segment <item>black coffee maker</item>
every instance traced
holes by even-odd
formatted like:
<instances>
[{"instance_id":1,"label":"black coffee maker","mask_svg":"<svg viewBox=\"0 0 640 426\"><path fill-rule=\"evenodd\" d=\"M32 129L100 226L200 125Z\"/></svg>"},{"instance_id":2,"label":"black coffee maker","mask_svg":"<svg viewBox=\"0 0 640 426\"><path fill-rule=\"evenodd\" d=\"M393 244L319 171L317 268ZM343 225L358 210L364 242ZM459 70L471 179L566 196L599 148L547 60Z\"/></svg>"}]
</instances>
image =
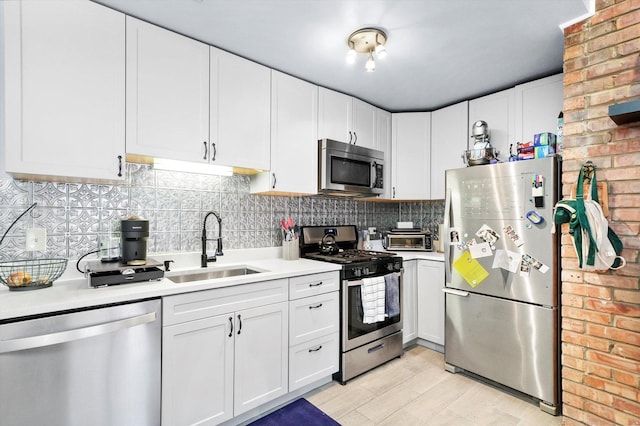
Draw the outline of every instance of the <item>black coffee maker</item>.
<instances>
[{"instance_id":1,"label":"black coffee maker","mask_svg":"<svg viewBox=\"0 0 640 426\"><path fill-rule=\"evenodd\" d=\"M136 217L131 217L121 221L121 237L122 263L129 265L146 265L147 241L149 234L149 224L148 220L143 219Z\"/></svg>"}]
</instances>

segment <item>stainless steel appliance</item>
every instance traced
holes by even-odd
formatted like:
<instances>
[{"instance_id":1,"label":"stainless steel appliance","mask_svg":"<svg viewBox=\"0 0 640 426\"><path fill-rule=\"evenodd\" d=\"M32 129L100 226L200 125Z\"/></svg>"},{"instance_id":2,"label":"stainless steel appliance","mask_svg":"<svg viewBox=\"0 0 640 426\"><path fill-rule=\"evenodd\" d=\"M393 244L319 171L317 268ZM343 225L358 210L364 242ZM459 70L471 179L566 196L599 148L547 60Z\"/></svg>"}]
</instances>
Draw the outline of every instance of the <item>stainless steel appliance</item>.
<instances>
[{"instance_id":1,"label":"stainless steel appliance","mask_svg":"<svg viewBox=\"0 0 640 426\"><path fill-rule=\"evenodd\" d=\"M559 287L559 233L551 234L553 208L560 193L559 174L560 162L557 157L447 170L444 234L445 268L446 273L445 356L446 370L453 372L464 370L525 394L539 403L541 409L555 415L560 409L560 381L559 350L560 346Z\"/></svg>"},{"instance_id":2,"label":"stainless steel appliance","mask_svg":"<svg viewBox=\"0 0 640 426\"><path fill-rule=\"evenodd\" d=\"M377 196L384 193L383 181L384 165L384 153L381 151L327 139L318 140L318 171L319 175L318 188L319 193L330 195L344 195L366 197Z\"/></svg>"},{"instance_id":3,"label":"stainless steel appliance","mask_svg":"<svg viewBox=\"0 0 640 426\"><path fill-rule=\"evenodd\" d=\"M357 249L358 237L356 225L346 226L301 226L300 244L301 256L311 259L342 264L340 296L341 300L340 319L341 327L340 370L333 377L343 384L354 377L403 354L402 337L402 312L401 308L402 282L402 259L393 253L362 250ZM373 323L365 323L363 316L362 297L363 278L385 277L395 273L398 280L398 312Z\"/></svg>"},{"instance_id":4,"label":"stainless steel appliance","mask_svg":"<svg viewBox=\"0 0 640 426\"><path fill-rule=\"evenodd\" d=\"M404 250L415 251L433 251L433 243L431 231L426 231L419 229L393 229L384 235L384 247L388 250L400 251Z\"/></svg>"},{"instance_id":5,"label":"stainless steel appliance","mask_svg":"<svg viewBox=\"0 0 640 426\"><path fill-rule=\"evenodd\" d=\"M161 264L153 259L149 258L144 265L128 265L121 262L115 263L100 261L88 261L85 268L85 275L89 287L100 287L148 281L159 280L163 278L165 272L161 268Z\"/></svg>"},{"instance_id":6,"label":"stainless steel appliance","mask_svg":"<svg viewBox=\"0 0 640 426\"><path fill-rule=\"evenodd\" d=\"M48 425L78 426L83 425L144 425L155 426L160 424L161 360L161 303L159 299L65 313L34 318L4 321L0 325L0 422L3 426Z\"/></svg>"}]
</instances>

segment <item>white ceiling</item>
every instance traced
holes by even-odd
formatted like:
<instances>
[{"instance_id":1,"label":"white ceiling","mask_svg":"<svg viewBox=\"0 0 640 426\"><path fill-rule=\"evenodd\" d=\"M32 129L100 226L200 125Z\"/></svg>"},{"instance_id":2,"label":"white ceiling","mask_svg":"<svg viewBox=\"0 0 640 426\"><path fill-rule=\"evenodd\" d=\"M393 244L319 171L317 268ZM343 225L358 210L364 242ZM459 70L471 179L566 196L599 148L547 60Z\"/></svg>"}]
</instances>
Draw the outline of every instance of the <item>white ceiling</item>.
<instances>
[{"instance_id":1,"label":"white ceiling","mask_svg":"<svg viewBox=\"0 0 640 426\"><path fill-rule=\"evenodd\" d=\"M586 14L590 0L133 0L93 0L126 13L319 85L349 94L392 112L417 110L429 111L466 99L470 99L562 71L564 40L560 25ZM346 65L347 37L362 26L382 28L388 35L387 58L376 61L375 73L364 72L365 55L361 53L354 65Z\"/></svg>"}]
</instances>

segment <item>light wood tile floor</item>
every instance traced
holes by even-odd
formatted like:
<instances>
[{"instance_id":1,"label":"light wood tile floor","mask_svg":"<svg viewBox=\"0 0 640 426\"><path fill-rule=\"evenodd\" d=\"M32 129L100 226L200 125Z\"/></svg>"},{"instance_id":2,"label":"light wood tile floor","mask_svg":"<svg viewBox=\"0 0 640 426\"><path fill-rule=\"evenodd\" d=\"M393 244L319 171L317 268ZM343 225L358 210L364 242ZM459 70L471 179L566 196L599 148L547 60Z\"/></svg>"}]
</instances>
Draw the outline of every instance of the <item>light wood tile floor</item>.
<instances>
[{"instance_id":1,"label":"light wood tile floor","mask_svg":"<svg viewBox=\"0 0 640 426\"><path fill-rule=\"evenodd\" d=\"M541 411L538 406L461 374L454 374L444 371L444 355L418 345L406 350L403 356L350 381L344 386L334 381L306 395L305 398L344 426L375 425L385 426L396 425L408 426L412 425L499 426L549 426L562 425L562 417L549 415Z\"/></svg>"}]
</instances>

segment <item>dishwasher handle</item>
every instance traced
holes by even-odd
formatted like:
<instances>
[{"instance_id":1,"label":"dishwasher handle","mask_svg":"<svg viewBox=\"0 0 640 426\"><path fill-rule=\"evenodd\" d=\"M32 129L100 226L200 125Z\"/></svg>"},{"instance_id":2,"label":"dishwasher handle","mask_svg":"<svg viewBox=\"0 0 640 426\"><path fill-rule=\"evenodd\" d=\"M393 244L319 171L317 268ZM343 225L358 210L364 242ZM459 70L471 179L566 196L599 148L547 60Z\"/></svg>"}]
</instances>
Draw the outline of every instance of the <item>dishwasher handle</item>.
<instances>
[{"instance_id":1,"label":"dishwasher handle","mask_svg":"<svg viewBox=\"0 0 640 426\"><path fill-rule=\"evenodd\" d=\"M157 312L152 312L141 315L96 325L74 329L48 334L16 339L0 342L0 354L64 343L114 332L155 321L157 318Z\"/></svg>"}]
</instances>

